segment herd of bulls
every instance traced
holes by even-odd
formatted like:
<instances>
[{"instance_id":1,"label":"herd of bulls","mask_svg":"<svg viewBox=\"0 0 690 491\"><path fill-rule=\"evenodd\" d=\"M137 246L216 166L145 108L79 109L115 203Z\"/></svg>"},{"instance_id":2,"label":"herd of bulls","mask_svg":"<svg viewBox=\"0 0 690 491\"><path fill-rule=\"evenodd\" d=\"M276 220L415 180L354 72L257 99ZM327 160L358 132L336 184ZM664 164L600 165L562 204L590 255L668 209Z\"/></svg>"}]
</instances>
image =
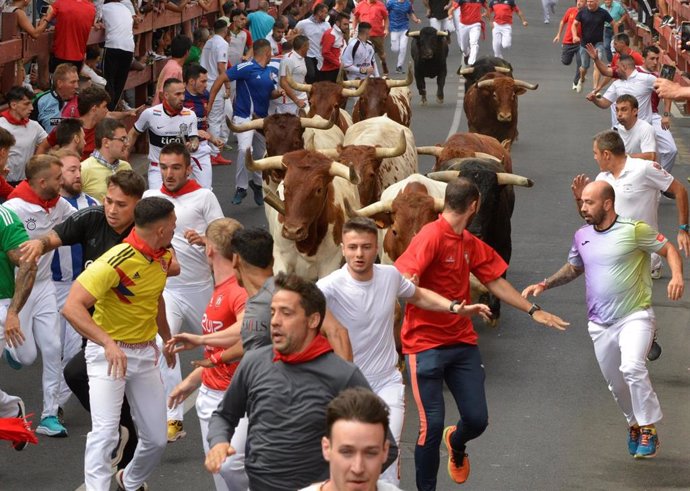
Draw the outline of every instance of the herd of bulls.
<instances>
[{"instance_id":1,"label":"herd of bulls","mask_svg":"<svg viewBox=\"0 0 690 491\"><path fill-rule=\"evenodd\" d=\"M343 258L339 244L343 224L350 216L371 216L380 228L379 247L382 262L391 263L399 257L422 226L436 218L443 205L446 183L460 175L473 180L481 190L481 207L469 230L490 245L508 262L511 255L511 218L515 201L513 185L532 187L532 181L512 173L511 145L517 134L517 96L538 86L512 79L512 66L499 58L482 58L472 67L461 70L468 84L464 103L471 133L457 133L442 144L418 147L410 129L412 69L405 80L367 79L360 81L317 82L313 84L300 84L288 79L293 89L308 92L310 112L305 118L281 113L230 128L236 132L260 129L265 135L267 156L255 161L248 151L246 162L248 170L263 172L266 215L274 243L275 270L292 271L311 279L323 277L341 266ZM418 173L419 154L435 155L436 162L432 172L425 176ZM425 50L423 45L412 50L417 79L425 75L423 63L416 57ZM432 50L442 49L444 78L447 43L443 37L433 33L442 43L433 43ZM489 297L481 299L489 304L497 320L500 310L498 301ZM358 97L351 117L343 108L349 97ZM426 36L411 33L416 45L423 43Z\"/></svg>"}]
</instances>

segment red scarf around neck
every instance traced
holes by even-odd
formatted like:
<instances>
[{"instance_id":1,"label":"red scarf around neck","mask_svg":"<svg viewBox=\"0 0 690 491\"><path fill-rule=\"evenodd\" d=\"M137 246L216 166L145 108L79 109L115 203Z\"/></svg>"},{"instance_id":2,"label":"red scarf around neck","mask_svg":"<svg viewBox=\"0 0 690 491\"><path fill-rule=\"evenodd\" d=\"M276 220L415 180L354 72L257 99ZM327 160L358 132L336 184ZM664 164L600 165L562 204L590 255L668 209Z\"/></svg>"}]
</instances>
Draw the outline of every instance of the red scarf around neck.
<instances>
[{"instance_id":1,"label":"red scarf around neck","mask_svg":"<svg viewBox=\"0 0 690 491\"><path fill-rule=\"evenodd\" d=\"M161 259L167 251L166 247L155 250L147 243L138 236L136 232L136 228L133 228L130 233L123 241L124 242L130 244L134 248L143 254L157 261Z\"/></svg>"},{"instance_id":2,"label":"red scarf around neck","mask_svg":"<svg viewBox=\"0 0 690 491\"><path fill-rule=\"evenodd\" d=\"M53 199L47 200L43 200L33 189L25 179L12 191L8 197L8 199L17 198L21 199L29 203L41 206L46 212L50 212L51 208L55 207L57 203L60 199L59 195Z\"/></svg>"},{"instance_id":3,"label":"red scarf around neck","mask_svg":"<svg viewBox=\"0 0 690 491\"><path fill-rule=\"evenodd\" d=\"M180 110L176 110L171 107L164 98L162 102L165 112L170 116L174 116L178 115L181 111L181 108Z\"/></svg>"},{"instance_id":4,"label":"red scarf around neck","mask_svg":"<svg viewBox=\"0 0 690 491\"><path fill-rule=\"evenodd\" d=\"M298 353L286 354L281 354L274 349L274 362L279 361L289 364L298 364L307 362L315 359L322 355L327 353L333 350L330 344L325 337L319 334L315 338L304 350Z\"/></svg>"},{"instance_id":5,"label":"red scarf around neck","mask_svg":"<svg viewBox=\"0 0 690 491\"><path fill-rule=\"evenodd\" d=\"M29 118L20 119L16 119L11 113L9 109L8 109L1 113L0 112L0 116L4 117L10 124L20 126L26 126L29 122Z\"/></svg>"},{"instance_id":6,"label":"red scarf around neck","mask_svg":"<svg viewBox=\"0 0 690 491\"><path fill-rule=\"evenodd\" d=\"M195 179L189 179L181 188L174 192L171 191L166 188L165 185L162 185L160 191L164 194L175 198L195 191L202 188Z\"/></svg>"}]
</instances>

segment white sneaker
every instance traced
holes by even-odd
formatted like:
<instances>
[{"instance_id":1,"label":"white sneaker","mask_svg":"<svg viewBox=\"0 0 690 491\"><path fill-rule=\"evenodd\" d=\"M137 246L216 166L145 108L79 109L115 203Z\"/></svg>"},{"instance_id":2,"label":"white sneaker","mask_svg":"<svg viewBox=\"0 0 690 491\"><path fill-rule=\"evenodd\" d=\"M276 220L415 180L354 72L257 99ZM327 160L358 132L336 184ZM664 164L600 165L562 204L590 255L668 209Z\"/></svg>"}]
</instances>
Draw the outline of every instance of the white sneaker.
<instances>
[{"instance_id":1,"label":"white sneaker","mask_svg":"<svg viewBox=\"0 0 690 491\"><path fill-rule=\"evenodd\" d=\"M577 91L577 84L573 83L572 88L573 91Z\"/></svg>"},{"instance_id":2,"label":"white sneaker","mask_svg":"<svg viewBox=\"0 0 690 491\"><path fill-rule=\"evenodd\" d=\"M654 269L652 269L651 273L651 277L653 280L657 280L661 278L662 274L661 273L661 267Z\"/></svg>"},{"instance_id":3,"label":"white sneaker","mask_svg":"<svg viewBox=\"0 0 690 491\"><path fill-rule=\"evenodd\" d=\"M576 85L575 87L575 91L578 93L580 93L582 90L583 82L581 78Z\"/></svg>"}]
</instances>

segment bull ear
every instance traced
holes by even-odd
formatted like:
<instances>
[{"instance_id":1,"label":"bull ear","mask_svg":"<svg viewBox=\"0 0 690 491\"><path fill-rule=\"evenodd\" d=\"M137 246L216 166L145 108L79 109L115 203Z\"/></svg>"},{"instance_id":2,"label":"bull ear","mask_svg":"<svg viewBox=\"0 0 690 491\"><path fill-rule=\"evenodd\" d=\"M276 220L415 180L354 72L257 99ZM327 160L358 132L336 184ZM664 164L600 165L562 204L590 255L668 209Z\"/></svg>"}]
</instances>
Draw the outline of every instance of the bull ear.
<instances>
[{"instance_id":1,"label":"bull ear","mask_svg":"<svg viewBox=\"0 0 690 491\"><path fill-rule=\"evenodd\" d=\"M374 220L378 228L381 229L389 228L393 222L393 218L392 213L382 212L383 213L378 213L370 217Z\"/></svg>"},{"instance_id":2,"label":"bull ear","mask_svg":"<svg viewBox=\"0 0 690 491\"><path fill-rule=\"evenodd\" d=\"M517 96L525 94L527 91L527 89L520 87L516 86L514 90L515 95L517 95Z\"/></svg>"}]
</instances>

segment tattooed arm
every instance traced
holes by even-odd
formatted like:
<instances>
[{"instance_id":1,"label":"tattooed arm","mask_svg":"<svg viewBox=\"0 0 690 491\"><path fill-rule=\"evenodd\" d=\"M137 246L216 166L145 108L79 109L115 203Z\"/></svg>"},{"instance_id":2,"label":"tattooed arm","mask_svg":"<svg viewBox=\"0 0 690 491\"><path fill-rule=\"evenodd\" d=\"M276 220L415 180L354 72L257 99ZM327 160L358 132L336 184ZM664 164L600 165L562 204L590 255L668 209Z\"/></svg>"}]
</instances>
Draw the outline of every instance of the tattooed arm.
<instances>
[{"instance_id":1,"label":"tattooed arm","mask_svg":"<svg viewBox=\"0 0 690 491\"><path fill-rule=\"evenodd\" d=\"M31 292L34 283L37 267L35 262L31 261L23 261L20 259L21 253L19 248L7 252L8 257L13 264L19 268L15 279L15 291L8 308L5 326L5 338L9 346L14 347L23 344L24 339L24 335L21 330L19 322L18 314L24 305Z\"/></svg>"},{"instance_id":2,"label":"tattooed arm","mask_svg":"<svg viewBox=\"0 0 690 491\"><path fill-rule=\"evenodd\" d=\"M566 263L560 270L553 275L539 283L527 287L522 291L522 296L526 298L530 295L537 296L547 289L550 288L554 288L568 283L580 276L585 270L576 267L569 263Z\"/></svg>"}]
</instances>

